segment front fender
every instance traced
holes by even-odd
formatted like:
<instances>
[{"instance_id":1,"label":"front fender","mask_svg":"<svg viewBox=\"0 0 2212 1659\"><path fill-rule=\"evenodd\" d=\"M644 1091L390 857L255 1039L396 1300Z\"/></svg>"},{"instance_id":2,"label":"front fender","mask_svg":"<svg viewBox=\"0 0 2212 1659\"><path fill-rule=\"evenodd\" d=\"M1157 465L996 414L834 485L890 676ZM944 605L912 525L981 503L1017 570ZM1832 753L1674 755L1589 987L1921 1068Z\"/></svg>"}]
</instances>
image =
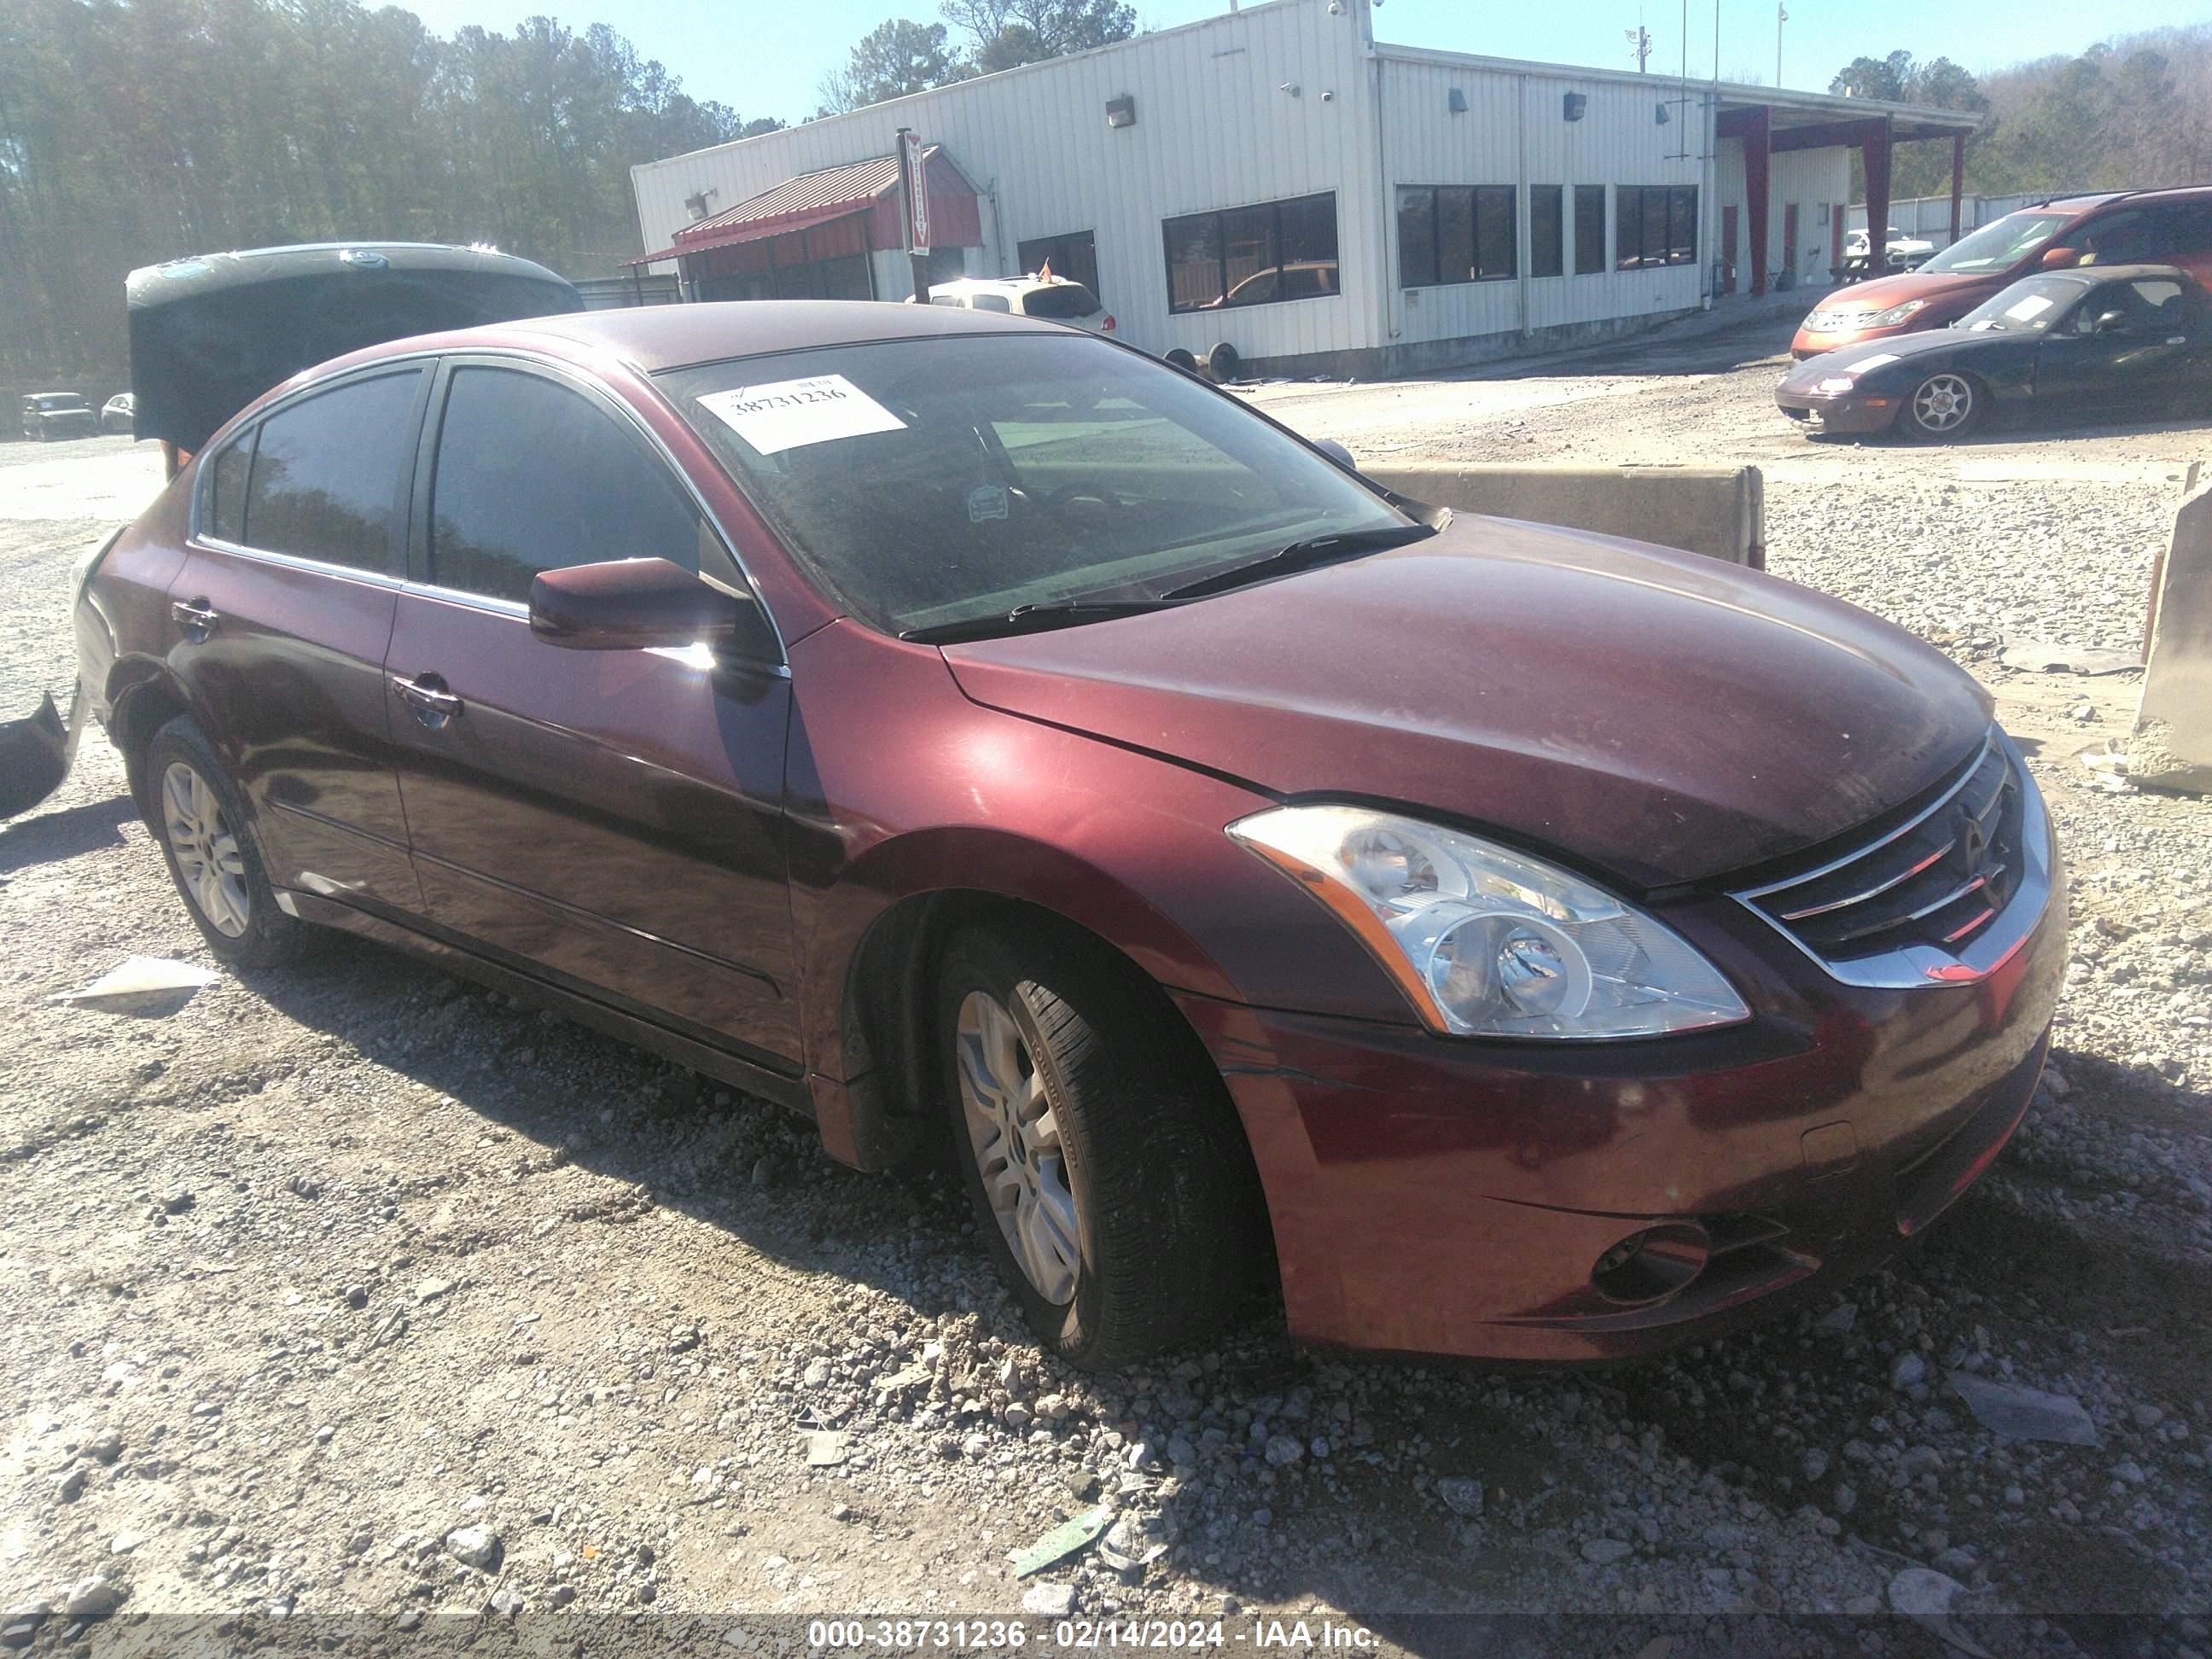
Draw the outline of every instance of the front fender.
<instances>
[{"instance_id":1,"label":"front fender","mask_svg":"<svg viewBox=\"0 0 2212 1659\"><path fill-rule=\"evenodd\" d=\"M1166 988L1223 1000L1412 1024L1413 1013L1358 942L1291 882L1222 833L1229 823L1273 803L1256 788L1151 754L969 702L935 649L889 641L848 621L812 634L793 649L795 717L787 773L793 924L800 962L801 1023L809 1070L832 1078L842 1075L841 1015L854 957L872 927L895 904L929 892L981 893L1041 907L1106 940Z\"/></svg>"}]
</instances>

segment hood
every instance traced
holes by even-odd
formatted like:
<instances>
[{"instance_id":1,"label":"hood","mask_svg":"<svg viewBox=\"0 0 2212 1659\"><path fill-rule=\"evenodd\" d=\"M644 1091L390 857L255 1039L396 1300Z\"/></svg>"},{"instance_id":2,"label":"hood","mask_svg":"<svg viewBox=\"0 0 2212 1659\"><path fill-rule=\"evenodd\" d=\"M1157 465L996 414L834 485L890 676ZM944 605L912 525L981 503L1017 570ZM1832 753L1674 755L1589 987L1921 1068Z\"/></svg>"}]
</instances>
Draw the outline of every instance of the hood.
<instances>
[{"instance_id":1,"label":"hood","mask_svg":"<svg viewBox=\"0 0 2212 1659\"><path fill-rule=\"evenodd\" d=\"M1862 380L1884 368L1893 368L1895 378L1908 378L1941 366L1922 360L2021 347L2032 357L2040 337L2021 332L1971 331L1941 326L1916 332L1872 338L1795 362L1779 385L1784 391L1808 392L1823 379L1851 371Z\"/></svg>"},{"instance_id":2,"label":"hood","mask_svg":"<svg viewBox=\"0 0 2212 1659\"><path fill-rule=\"evenodd\" d=\"M949 646L944 653L962 690L975 702L1224 775L1276 795L1367 799L1489 827L1533 848L1556 849L1640 889L1703 879L1793 853L1852 829L1934 784L1978 743L1991 717L1986 696L1970 677L1899 629L1808 589L1702 557L1538 526L1462 514L1427 541L1161 611L1047 633Z\"/></svg>"},{"instance_id":3,"label":"hood","mask_svg":"<svg viewBox=\"0 0 2212 1659\"><path fill-rule=\"evenodd\" d=\"M1962 274L1920 271L1894 274L1823 295L1815 307L1819 312L1846 314L1879 312L1912 300L1921 300L1948 315L1960 314L2005 284L2006 278L1993 273Z\"/></svg>"}]
</instances>

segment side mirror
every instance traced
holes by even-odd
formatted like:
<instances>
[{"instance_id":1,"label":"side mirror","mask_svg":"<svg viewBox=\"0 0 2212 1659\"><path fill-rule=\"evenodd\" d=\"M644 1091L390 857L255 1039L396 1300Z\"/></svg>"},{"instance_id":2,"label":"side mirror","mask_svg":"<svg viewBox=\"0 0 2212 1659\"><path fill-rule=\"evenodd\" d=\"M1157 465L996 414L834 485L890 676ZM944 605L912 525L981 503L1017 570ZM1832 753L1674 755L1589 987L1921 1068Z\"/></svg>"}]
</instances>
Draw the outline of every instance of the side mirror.
<instances>
[{"instance_id":1,"label":"side mirror","mask_svg":"<svg viewBox=\"0 0 2212 1659\"><path fill-rule=\"evenodd\" d=\"M2079 250L2063 246L2054 246L2045 251L2039 262L2041 269L2047 270L2060 270L2072 268L2079 264L2081 256Z\"/></svg>"},{"instance_id":2,"label":"side mirror","mask_svg":"<svg viewBox=\"0 0 2212 1659\"><path fill-rule=\"evenodd\" d=\"M2096 319L2093 331L2098 335L2124 334L2130 331L2129 318L2122 311L2106 311Z\"/></svg>"},{"instance_id":3,"label":"side mirror","mask_svg":"<svg viewBox=\"0 0 2212 1659\"><path fill-rule=\"evenodd\" d=\"M1340 441L1331 439L1316 440L1313 447L1347 472L1357 474L1358 465L1351 451Z\"/></svg>"},{"instance_id":4,"label":"side mirror","mask_svg":"<svg viewBox=\"0 0 2212 1659\"><path fill-rule=\"evenodd\" d=\"M539 573L532 580L529 614L532 633L539 639L566 648L588 650L678 648L696 643L725 644L757 638L765 632L757 605L709 585L699 576L664 558L644 558L572 567Z\"/></svg>"}]
</instances>

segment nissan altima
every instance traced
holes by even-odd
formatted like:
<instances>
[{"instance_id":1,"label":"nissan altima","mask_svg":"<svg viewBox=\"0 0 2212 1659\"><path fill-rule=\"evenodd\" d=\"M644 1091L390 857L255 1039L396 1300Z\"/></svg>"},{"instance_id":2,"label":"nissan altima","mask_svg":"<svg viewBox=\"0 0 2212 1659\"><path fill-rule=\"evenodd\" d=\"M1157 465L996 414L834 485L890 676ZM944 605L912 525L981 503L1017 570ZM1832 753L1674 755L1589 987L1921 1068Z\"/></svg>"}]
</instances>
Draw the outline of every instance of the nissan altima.
<instances>
[{"instance_id":1,"label":"nissan altima","mask_svg":"<svg viewBox=\"0 0 2212 1659\"><path fill-rule=\"evenodd\" d=\"M1001 1272L1042 1340L1075 1364L1108 1366L1204 1335L1267 1288L1308 1343L1558 1362L1633 1355L1787 1307L1917 1234L1990 1164L2027 1108L2049 1041L2067 926L2057 852L2038 790L1975 681L1902 630L1793 583L1629 542L1440 511L1390 495L1224 392L1113 343L1045 323L946 308L796 302L677 307L552 317L380 345L298 375L235 417L81 576L80 702L105 724L189 913L218 958L263 975L332 927L400 945L811 1115L830 1154L868 1170L949 1148Z\"/></svg>"}]
</instances>

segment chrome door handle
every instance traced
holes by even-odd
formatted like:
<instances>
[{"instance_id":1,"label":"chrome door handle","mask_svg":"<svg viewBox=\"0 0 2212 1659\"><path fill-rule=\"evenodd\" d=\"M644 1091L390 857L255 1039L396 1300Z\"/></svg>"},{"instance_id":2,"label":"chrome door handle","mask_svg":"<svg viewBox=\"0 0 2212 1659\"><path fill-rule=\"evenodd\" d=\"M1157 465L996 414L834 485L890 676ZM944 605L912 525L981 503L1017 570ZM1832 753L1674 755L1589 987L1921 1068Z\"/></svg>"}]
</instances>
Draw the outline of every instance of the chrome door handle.
<instances>
[{"instance_id":1,"label":"chrome door handle","mask_svg":"<svg viewBox=\"0 0 2212 1659\"><path fill-rule=\"evenodd\" d=\"M407 702L416 719L428 730L439 730L465 711L462 699L447 689L441 678L431 672L411 678L394 673L388 677L394 690Z\"/></svg>"},{"instance_id":2,"label":"chrome door handle","mask_svg":"<svg viewBox=\"0 0 2212 1659\"><path fill-rule=\"evenodd\" d=\"M219 620L218 615L204 599L173 601L171 607L172 617L179 624L187 641L195 643L204 641L214 630Z\"/></svg>"}]
</instances>

